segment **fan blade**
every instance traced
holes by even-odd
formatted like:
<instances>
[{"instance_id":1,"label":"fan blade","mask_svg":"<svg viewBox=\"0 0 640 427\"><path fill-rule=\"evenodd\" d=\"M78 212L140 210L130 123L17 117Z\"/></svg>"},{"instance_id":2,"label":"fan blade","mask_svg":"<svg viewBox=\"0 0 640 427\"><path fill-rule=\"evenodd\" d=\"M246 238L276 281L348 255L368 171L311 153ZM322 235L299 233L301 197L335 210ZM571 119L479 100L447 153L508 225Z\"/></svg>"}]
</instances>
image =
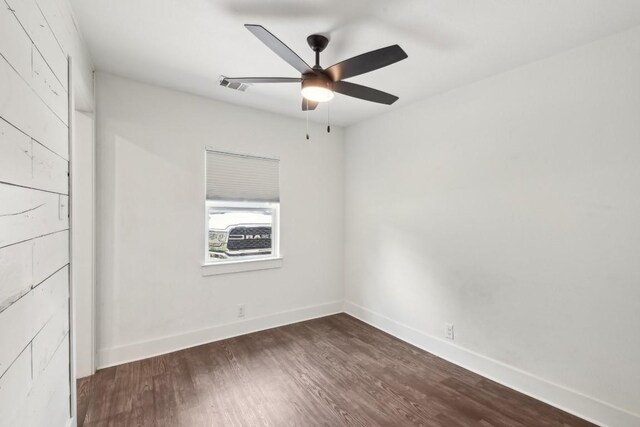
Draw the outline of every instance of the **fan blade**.
<instances>
[{"instance_id":1,"label":"fan blade","mask_svg":"<svg viewBox=\"0 0 640 427\"><path fill-rule=\"evenodd\" d=\"M311 69L307 63L303 60L292 50L276 37L263 27L261 25L245 24L245 27L255 35L262 42L279 56L296 69L302 74L311 72Z\"/></svg>"},{"instance_id":2,"label":"fan blade","mask_svg":"<svg viewBox=\"0 0 640 427\"><path fill-rule=\"evenodd\" d=\"M333 65L325 70L335 82L348 78L359 75L387 66L404 59L409 56L397 45L393 45L359 55Z\"/></svg>"},{"instance_id":3,"label":"fan blade","mask_svg":"<svg viewBox=\"0 0 640 427\"><path fill-rule=\"evenodd\" d=\"M338 81L333 83L333 90L338 93L357 98L373 102L390 105L399 99L397 96L368 87L344 81Z\"/></svg>"},{"instance_id":4,"label":"fan blade","mask_svg":"<svg viewBox=\"0 0 640 427\"><path fill-rule=\"evenodd\" d=\"M301 78L275 77L240 77L236 78L230 77L223 78L230 83L297 83L301 82Z\"/></svg>"},{"instance_id":5,"label":"fan blade","mask_svg":"<svg viewBox=\"0 0 640 427\"><path fill-rule=\"evenodd\" d=\"M318 102L308 100L305 98L303 98L302 101L302 111L313 110L317 107L318 103Z\"/></svg>"}]
</instances>

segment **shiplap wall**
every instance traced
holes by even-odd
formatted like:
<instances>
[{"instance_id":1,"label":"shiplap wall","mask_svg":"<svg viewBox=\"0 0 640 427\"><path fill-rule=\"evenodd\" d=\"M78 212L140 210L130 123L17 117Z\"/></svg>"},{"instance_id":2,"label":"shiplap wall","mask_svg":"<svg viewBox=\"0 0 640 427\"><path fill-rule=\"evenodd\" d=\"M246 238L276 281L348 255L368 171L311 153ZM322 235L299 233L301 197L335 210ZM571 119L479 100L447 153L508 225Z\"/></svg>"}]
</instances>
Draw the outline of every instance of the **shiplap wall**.
<instances>
[{"instance_id":1,"label":"shiplap wall","mask_svg":"<svg viewBox=\"0 0 640 427\"><path fill-rule=\"evenodd\" d=\"M72 423L71 396L69 313L69 91L78 92L78 104L89 106L93 104L91 63L78 32L68 0L0 0L0 379L0 426L64 426ZM73 57L73 75L78 78L69 87L68 56Z\"/></svg>"}]
</instances>

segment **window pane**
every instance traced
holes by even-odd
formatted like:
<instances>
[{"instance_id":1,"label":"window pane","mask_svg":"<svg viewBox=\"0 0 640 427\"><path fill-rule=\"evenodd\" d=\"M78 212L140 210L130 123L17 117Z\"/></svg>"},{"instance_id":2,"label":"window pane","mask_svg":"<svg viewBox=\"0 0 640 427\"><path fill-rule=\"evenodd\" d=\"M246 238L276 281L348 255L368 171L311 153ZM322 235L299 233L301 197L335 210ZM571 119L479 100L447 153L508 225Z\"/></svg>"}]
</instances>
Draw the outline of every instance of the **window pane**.
<instances>
[{"instance_id":1,"label":"window pane","mask_svg":"<svg viewBox=\"0 0 640 427\"><path fill-rule=\"evenodd\" d=\"M270 257L274 251L272 235L274 217L272 208L251 208L208 206L209 237L209 257L211 261L237 258L240 259L266 257Z\"/></svg>"}]
</instances>

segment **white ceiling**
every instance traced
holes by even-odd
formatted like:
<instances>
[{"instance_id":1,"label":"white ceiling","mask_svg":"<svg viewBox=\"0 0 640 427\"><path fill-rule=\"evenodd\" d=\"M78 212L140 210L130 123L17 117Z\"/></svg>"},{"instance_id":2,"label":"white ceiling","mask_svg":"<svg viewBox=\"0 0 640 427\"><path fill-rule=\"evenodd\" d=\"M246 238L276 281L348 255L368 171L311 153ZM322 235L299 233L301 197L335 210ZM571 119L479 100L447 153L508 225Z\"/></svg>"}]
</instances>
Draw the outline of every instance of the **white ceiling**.
<instances>
[{"instance_id":1,"label":"white ceiling","mask_svg":"<svg viewBox=\"0 0 640 427\"><path fill-rule=\"evenodd\" d=\"M262 24L312 65L313 55L306 42L308 34L322 33L330 37L331 43L321 57L321 64L325 67L360 53L397 43L407 52L409 58L391 66L349 80L395 94L401 98L392 106L384 106L338 95L331 102L331 123L347 125L432 95L443 92L586 43L640 24L640 0L313 0L71 0L97 69L164 86L225 101L303 118L299 84L252 85L245 94L218 86L218 76L299 76L298 72L279 58L242 26L246 23ZM326 120L327 107L323 105L309 115L312 121Z\"/></svg>"}]
</instances>

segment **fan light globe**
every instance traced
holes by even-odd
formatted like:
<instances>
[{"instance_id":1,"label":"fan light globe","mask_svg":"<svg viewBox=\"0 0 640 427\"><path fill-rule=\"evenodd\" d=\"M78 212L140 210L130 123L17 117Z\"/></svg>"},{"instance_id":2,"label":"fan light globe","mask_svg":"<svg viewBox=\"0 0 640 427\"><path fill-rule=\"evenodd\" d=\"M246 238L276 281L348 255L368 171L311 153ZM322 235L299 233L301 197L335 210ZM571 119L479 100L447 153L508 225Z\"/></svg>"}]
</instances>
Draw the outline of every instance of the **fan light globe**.
<instances>
[{"instance_id":1,"label":"fan light globe","mask_svg":"<svg viewBox=\"0 0 640 427\"><path fill-rule=\"evenodd\" d=\"M329 101L334 97L334 93L329 89L325 87L317 86L307 86L302 88L301 92L303 97L310 101L319 102L325 102Z\"/></svg>"},{"instance_id":2,"label":"fan light globe","mask_svg":"<svg viewBox=\"0 0 640 427\"><path fill-rule=\"evenodd\" d=\"M316 73L312 74L305 74L302 79L301 90L302 96L309 101L318 102L326 102L332 99L334 95L333 88L333 84L327 76L321 73Z\"/></svg>"}]
</instances>

